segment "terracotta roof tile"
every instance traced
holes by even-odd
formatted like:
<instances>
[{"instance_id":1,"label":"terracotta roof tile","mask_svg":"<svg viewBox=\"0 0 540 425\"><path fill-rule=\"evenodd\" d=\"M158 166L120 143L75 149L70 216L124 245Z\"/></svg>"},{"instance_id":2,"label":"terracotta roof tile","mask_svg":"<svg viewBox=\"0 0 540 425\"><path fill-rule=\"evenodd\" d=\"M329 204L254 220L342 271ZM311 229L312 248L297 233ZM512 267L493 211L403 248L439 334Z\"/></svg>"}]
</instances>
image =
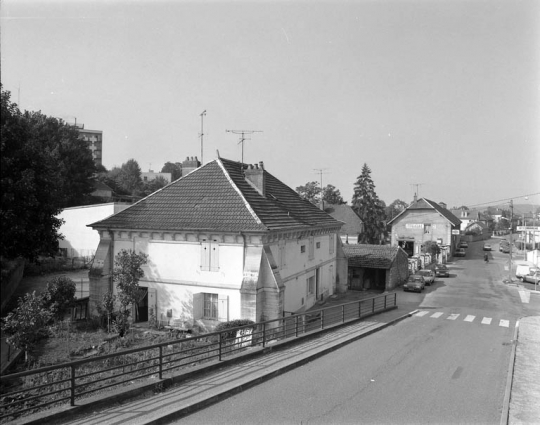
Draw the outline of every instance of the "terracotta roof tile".
<instances>
[{"instance_id":1,"label":"terracotta roof tile","mask_svg":"<svg viewBox=\"0 0 540 425\"><path fill-rule=\"evenodd\" d=\"M353 244L349 245L345 244L343 248L345 254L348 259L349 266L367 268L390 269L400 248L395 246L383 245Z\"/></svg>"},{"instance_id":2,"label":"terracotta roof tile","mask_svg":"<svg viewBox=\"0 0 540 425\"><path fill-rule=\"evenodd\" d=\"M230 232L257 232L281 229L292 229L315 226L337 226L341 224L326 213L302 198L293 190L264 170L265 196L263 196L246 181L242 170L248 167L241 163L220 158L203 166L157 191L121 212L90 226L97 227L172 231L191 230L208 230Z\"/></svg>"}]
</instances>

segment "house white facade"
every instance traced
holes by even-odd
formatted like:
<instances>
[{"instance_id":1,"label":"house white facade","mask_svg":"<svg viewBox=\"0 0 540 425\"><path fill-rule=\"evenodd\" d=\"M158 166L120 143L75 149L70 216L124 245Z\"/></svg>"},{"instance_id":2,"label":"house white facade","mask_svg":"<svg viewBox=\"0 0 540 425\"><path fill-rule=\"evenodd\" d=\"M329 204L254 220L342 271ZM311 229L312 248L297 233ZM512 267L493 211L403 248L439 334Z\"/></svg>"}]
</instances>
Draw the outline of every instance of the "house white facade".
<instances>
[{"instance_id":1,"label":"house white facade","mask_svg":"<svg viewBox=\"0 0 540 425\"><path fill-rule=\"evenodd\" d=\"M59 229L59 232L64 238L59 240L59 248L62 254L67 258L82 257L90 257L94 255L100 239L99 232L86 226L89 224L108 217L127 208L130 204L115 203L110 203L72 207L65 209L56 217L63 220L63 223Z\"/></svg>"},{"instance_id":2,"label":"house white facade","mask_svg":"<svg viewBox=\"0 0 540 425\"><path fill-rule=\"evenodd\" d=\"M337 251L339 222L300 197L292 190L264 170L263 166L255 167L218 158L116 215L91 226L99 231L100 239L93 268L90 273L91 281L90 299L94 306L107 291L117 292L112 284L111 275L114 258L122 249L146 253L149 259L139 284L148 294L135 311L136 320L145 321L152 313L159 320L179 319L188 322L201 321L209 328L220 322L241 319L260 321L282 317L283 312L298 312L313 306L317 300L335 294L338 270Z\"/></svg>"}]
</instances>

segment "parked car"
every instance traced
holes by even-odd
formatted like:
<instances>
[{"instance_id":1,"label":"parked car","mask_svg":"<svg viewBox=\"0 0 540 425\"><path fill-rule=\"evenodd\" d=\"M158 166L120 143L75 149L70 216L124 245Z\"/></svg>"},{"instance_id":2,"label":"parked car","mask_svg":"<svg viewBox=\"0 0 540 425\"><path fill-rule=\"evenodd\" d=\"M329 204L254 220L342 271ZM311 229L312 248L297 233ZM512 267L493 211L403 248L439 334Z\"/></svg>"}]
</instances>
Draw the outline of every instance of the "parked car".
<instances>
[{"instance_id":1,"label":"parked car","mask_svg":"<svg viewBox=\"0 0 540 425\"><path fill-rule=\"evenodd\" d=\"M457 257L464 257L466 256L466 252L464 248L459 248L455 251L454 256Z\"/></svg>"},{"instance_id":2,"label":"parked car","mask_svg":"<svg viewBox=\"0 0 540 425\"><path fill-rule=\"evenodd\" d=\"M484 251L490 251L492 250L491 246L492 245L488 243L484 243L483 248Z\"/></svg>"},{"instance_id":3,"label":"parked car","mask_svg":"<svg viewBox=\"0 0 540 425\"><path fill-rule=\"evenodd\" d=\"M466 241L462 241L461 243L460 241L459 248L468 248L468 243Z\"/></svg>"},{"instance_id":4,"label":"parked car","mask_svg":"<svg viewBox=\"0 0 540 425\"><path fill-rule=\"evenodd\" d=\"M435 273L436 277L449 277L450 275L449 270L447 266L443 264L439 264L441 265L436 265L435 269Z\"/></svg>"},{"instance_id":5,"label":"parked car","mask_svg":"<svg viewBox=\"0 0 540 425\"><path fill-rule=\"evenodd\" d=\"M515 275L518 279L522 279L526 275L534 274L534 273L539 271L540 269L531 266L527 264L518 264L516 270Z\"/></svg>"},{"instance_id":6,"label":"parked car","mask_svg":"<svg viewBox=\"0 0 540 425\"><path fill-rule=\"evenodd\" d=\"M425 270L421 270L417 272L417 274L423 276L425 281L425 284L431 286L434 282L435 278L435 274L432 270L426 269Z\"/></svg>"},{"instance_id":7,"label":"parked car","mask_svg":"<svg viewBox=\"0 0 540 425\"><path fill-rule=\"evenodd\" d=\"M503 245L499 245L499 251L503 253L510 253L510 249L511 249L509 244L505 244Z\"/></svg>"},{"instance_id":8,"label":"parked car","mask_svg":"<svg viewBox=\"0 0 540 425\"><path fill-rule=\"evenodd\" d=\"M425 280L423 276L416 274L412 275L410 275L407 281L403 286L403 290L406 291L414 291L421 292L425 287Z\"/></svg>"},{"instance_id":9,"label":"parked car","mask_svg":"<svg viewBox=\"0 0 540 425\"><path fill-rule=\"evenodd\" d=\"M539 284L540 282L540 269L535 269L536 271L530 273L523 276L522 279L523 282L528 282L536 284Z\"/></svg>"}]
</instances>

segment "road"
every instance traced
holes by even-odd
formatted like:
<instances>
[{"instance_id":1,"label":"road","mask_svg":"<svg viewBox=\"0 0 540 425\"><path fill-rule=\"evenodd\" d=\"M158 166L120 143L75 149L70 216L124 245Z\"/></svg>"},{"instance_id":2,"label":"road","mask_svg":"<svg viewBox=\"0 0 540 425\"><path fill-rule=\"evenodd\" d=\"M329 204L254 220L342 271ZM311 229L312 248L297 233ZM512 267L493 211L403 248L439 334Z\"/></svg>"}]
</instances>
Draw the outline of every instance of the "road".
<instances>
[{"instance_id":1,"label":"road","mask_svg":"<svg viewBox=\"0 0 540 425\"><path fill-rule=\"evenodd\" d=\"M249 424L406 423L499 423L503 401L515 325L521 316L537 314L540 308L538 295L526 300L518 293L520 288L501 284L506 256L498 252L490 252L490 264L484 264L481 241L469 245L466 256L450 264L451 278L437 279L435 286L426 288L419 310L415 316L285 374L184 418L175 423L188 424Z\"/></svg>"}]
</instances>

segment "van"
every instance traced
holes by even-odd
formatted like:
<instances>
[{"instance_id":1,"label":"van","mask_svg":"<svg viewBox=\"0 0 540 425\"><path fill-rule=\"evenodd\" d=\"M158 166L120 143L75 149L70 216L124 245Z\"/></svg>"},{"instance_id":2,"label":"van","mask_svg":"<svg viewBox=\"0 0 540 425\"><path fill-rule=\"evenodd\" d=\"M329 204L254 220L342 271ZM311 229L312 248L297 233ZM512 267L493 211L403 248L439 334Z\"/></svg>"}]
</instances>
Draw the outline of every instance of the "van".
<instances>
[{"instance_id":1,"label":"van","mask_svg":"<svg viewBox=\"0 0 540 425\"><path fill-rule=\"evenodd\" d=\"M529 265L518 264L516 270L515 274L518 279L522 280L523 278L523 276L528 275L531 273L534 268Z\"/></svg>"}]
</instances>

